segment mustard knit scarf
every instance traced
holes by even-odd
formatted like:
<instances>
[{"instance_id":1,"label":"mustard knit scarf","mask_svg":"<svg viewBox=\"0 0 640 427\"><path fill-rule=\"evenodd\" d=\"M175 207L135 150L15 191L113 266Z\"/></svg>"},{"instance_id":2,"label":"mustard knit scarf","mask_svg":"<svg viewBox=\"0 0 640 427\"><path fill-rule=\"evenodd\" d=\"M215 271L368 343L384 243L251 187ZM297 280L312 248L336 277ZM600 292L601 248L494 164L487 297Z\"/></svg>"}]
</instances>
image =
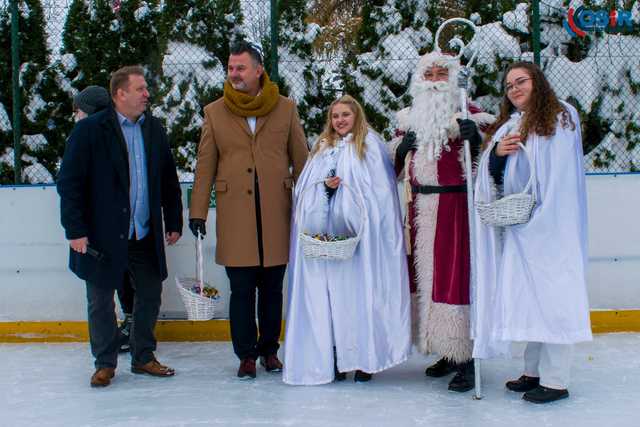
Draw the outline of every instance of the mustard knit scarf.
<instances>
[{"instance_id":1,"label":"mustard knit scarf","mask_svg":"<svg viewBox=\"0 0 640 427\"><path fill-rule=\"evenodd\" d=\"M262 79L262 89L261 93L254 97L234 89L227 79L224 84L224 104L235 114L242 117L261 117L266 115L274 109L279 99L279 89L277 85L271 82L265 70Z\"/></svg>"}]
</instances>

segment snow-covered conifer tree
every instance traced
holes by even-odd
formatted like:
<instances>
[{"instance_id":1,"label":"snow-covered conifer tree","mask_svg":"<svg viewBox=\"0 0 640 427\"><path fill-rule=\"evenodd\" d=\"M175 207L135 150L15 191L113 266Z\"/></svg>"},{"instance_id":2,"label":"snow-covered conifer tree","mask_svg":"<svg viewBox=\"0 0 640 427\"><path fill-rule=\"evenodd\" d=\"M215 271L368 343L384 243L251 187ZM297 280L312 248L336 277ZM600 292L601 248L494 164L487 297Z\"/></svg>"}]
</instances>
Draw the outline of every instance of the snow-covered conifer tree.
<instances>
[{"instance_id":1,"label":"snow-covered conifer tree","mask_svg":"<svg viewBox=\"0 0 640 427\"><path fill-rule=\"evenodd\" d=\"M22 127L22 181L34 183L52 182L57 170L57 165L64 148L64 142L70 126L68 118L71 109L67 95L58 84L58 69L50 64L50 53L46 42L45 21L42 6L39 0L25 0L19 2L19 28L20 80L22 107L21 121ZM8 8L0 13L0 47L5 54L0 56L0 182L8 183L13 181L13 144L12 127L10 122L13 112L11 46L11 18Z\"/></svg>"},{"instance_id":2,"label":"snow-covered conifer tree","mask_svg":"<svg viewBox=\"0 0 640 427\"><path fill-rule=\"evenodd\" d=\"M314 52L314 43L321 31L320 25L307 22L307 0L284 0L280 2L279 29L279 72L281 79L280 87L297 102L298 108L307 137L312 139L322 131L327 108L337 95L328 85L329 71L321 57Z\"/></svg>"},{"instance_id":3,"label":"snow-covered conifer tree","mask_svg":"<svg viewBox=\"0 0 640 427\"><path fill-rule=\"evenodd\" d=\"M410 103L410 97L407 92L411 74L415 67L420 54L425 52L431 45L433 37L427 25L434 7L429 0L376 0L366 2L362 10L362 22L358 30L356 52L347 52L340 70L345 92L359 99L362 103L368 118L373 127L389 139L395 127L395 113Z\"/></svg>"},{"instance_id":4,"label":"snow-covered conifer tree","mask_svg":"<svg viewBox=\"0 0 640 427\"><path fill-rule=\"evenodd\" d=\"M180 173L180 180L191 180L195 165L196 152L202 125L202 108L222 95L223 87L231 42L242 36L241 28L243 19L239 0L188 0L179 2L165 2L163 13L168 39L167 50L162 62L163 78L162 98L154 110L154 114L163 119L167 127L169 138Z\"/></svg>"}]
</instances>

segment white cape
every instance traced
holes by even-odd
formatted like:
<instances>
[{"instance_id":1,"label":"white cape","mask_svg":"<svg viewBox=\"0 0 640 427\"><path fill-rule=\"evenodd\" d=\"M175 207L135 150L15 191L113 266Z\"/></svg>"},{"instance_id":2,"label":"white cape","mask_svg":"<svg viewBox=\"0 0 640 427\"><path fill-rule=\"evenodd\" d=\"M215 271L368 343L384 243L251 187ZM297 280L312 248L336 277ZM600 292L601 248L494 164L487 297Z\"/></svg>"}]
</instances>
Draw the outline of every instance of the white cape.
<instances>
[{"instance_id":1,"label":"white cape","mask_svg":"<svg viewBox=\"0 0 640 427\"><path fill-rule=\"evenodd\" d=\"M370 130L366 138L366 156L361 160L357 155L354 144L344 140L339 142L336 147L322 150L308 161L295 187L288 277L288 294L283 379L285 383L299 385L324 384L334 380L334 368L333 345L337 350L337 364L340 371L345 372L356 370L375 373L405 361L411 350L411 328L408 274L399 202L394 171L384 145L379 136ZM305 258L298 240L299 231L315 233L320 232L354 235L360 226L364 212L367 216L359 244L353 257L344 261L330 261ZM328 202L322 182L332 169L353 192L341 185ZM359 205L357 191L364 197L365 210ZM301 218L296 216L296 206L301 203Z\"/></svg>"},{"instance_id":2,"label":"white cape","mask_svg":"<svg viewBox=\"0 0 640 427\"><path fill-rule=\"evenodd\" d=\"M507 355L510 341L526 341L563 344L592 340L585 276L587 261L587 212L582 143L579 116L572 106L563 102L576 128L563 128L558 120L555 136L548 138L531 135L524 146L535 160L537 204L528 223L501 228L484 225L475 211L473 225L475 229L474 248L475 284L472 302L472 337L474 341L474 358L487 358ZM508 158L504 175L504 195L522 191L529 177L529 166L525 154L520 150ZM495 199L495 186L488 170L491 149L487 149L481 157L475 189L475 200L488 201ZM520 118L516 112L494 135L492 143L513 130Z\"/></svg>"}]
</instances>

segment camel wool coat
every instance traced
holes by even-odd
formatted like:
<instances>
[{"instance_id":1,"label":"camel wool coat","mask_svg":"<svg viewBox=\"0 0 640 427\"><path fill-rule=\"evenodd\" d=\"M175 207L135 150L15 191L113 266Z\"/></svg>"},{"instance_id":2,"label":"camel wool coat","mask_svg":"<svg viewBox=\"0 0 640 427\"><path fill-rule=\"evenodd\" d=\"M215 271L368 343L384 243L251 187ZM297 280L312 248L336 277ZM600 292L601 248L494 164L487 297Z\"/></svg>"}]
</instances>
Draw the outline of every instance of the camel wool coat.
<instances>
[{"instance_id":1,"label":"camel wool coat","mask_svg":"<svg viewBox=\"0 0 640 427\"><path fill-rule=\"evenodd\" d=\"M308 149L295 104L292 100L279 95L279 101L271 112L257 119L255 133L252 133L246 119L233 113L224 105L223 97L204 107L204 120L198 152L195 177L190 206L190 218L207 219L211 189L214 183L217 203L216 212L216 264L235 267L260 265L257 230L255 194L255 173L258 179L263 245L263 263L265 267L286 264L288 260L292 194L294 182L300 174L308 156Z\"/></svg>"}]
</instances>

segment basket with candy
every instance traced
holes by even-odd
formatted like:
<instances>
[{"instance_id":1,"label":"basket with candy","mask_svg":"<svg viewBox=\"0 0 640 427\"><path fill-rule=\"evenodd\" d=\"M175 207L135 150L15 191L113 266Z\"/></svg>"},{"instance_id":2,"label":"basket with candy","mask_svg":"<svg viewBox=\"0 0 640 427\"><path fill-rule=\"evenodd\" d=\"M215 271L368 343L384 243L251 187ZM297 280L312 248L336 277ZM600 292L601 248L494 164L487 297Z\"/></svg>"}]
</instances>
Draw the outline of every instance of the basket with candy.
<instances>
[{"instance_id":1,"label":"basket with candy","mask_svg":"<svg viewBox=\"0 0 640 427\"><path fill-rule=\"evenodd\" d=\"M180 278L176 277L176 285L185 306L189 320L209 320L214 317L217 305L220 298L219 292L216 288L209 285L203 280L203 265L201 240L199 235L196 239L196 260L197 264L196 273L197 278Z\"/></svg>"},{"instance_id":2,"label":"basket with candy","mask_svg":"<svg viewBox=\"0 0 640 427\"><path fill-rule=\"evenodd\" d=\"M311 258L333 260L345 260L352 257L361 238L367 218L364 199L361 193L356 188L355 190L344 182L340 182L340 187L348 190L357 195L356 199L362 214L359 230L355 236L335 235L324 233L317 233L313 234L304 232L299 233L298 238L304 254L305 258ZM298 219L298 223L301 223L300 218L302 214L301 210L302 200L306 191L318 184L324 184L324 181L318 181L303 190L298 201L298 205L296 211L296 216Z\"/></svg>"}]
</instances>

